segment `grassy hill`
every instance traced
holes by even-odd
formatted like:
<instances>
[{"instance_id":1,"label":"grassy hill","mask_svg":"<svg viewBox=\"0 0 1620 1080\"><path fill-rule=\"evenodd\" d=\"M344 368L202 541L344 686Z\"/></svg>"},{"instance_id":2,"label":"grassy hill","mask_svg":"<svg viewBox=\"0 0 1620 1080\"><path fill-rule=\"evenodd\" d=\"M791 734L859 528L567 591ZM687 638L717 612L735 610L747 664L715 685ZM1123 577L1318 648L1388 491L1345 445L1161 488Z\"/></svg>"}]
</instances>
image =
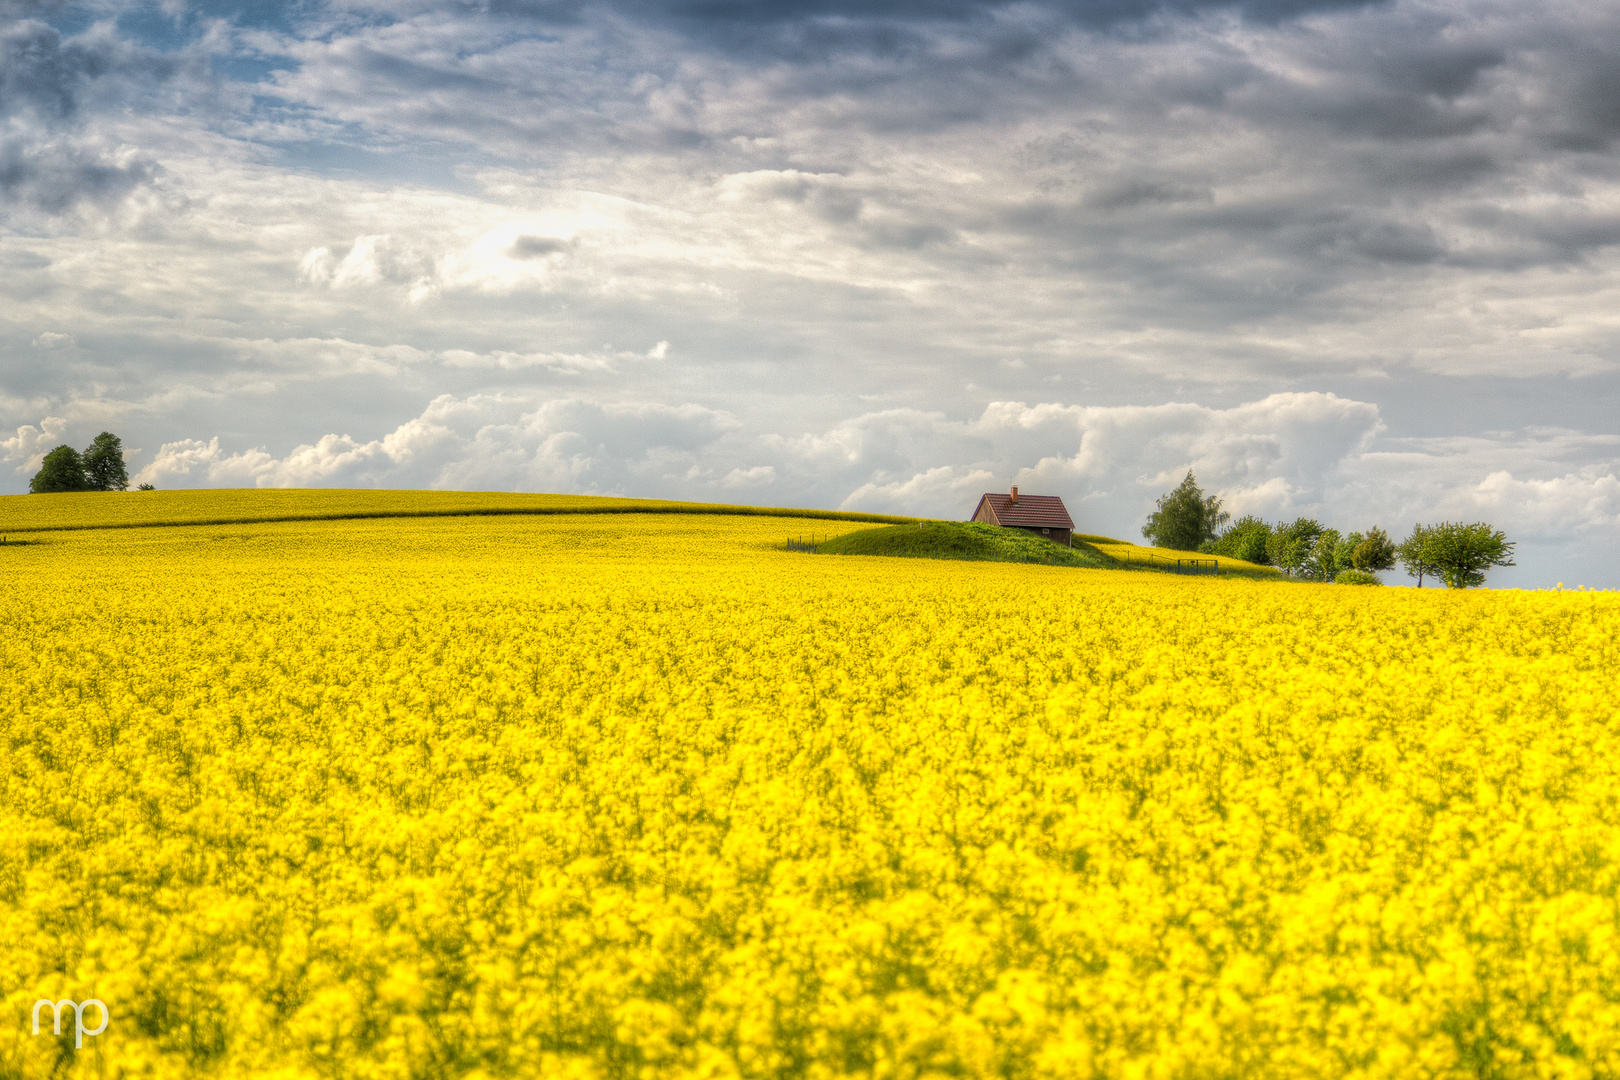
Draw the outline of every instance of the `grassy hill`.
<instances>
[{"instance_id":1,"label":"grassy hill","mask_svg":"<svg viewBox=\"0 0 1620 1080\"><path fill-rule=\"evenodd\" d=\"M979 561L1022 562L1081 567L1108 568L1115 562L1088 545L1078 544L1072 548L1065 548L1020 530L972 522L927 521L914 524L860 530L815 545L817 551L824 554L863 555Z\"/></svg>"},{"instance_id":2,"label":"grassy hill","mask_svg":"<svg viewBox=\"0 0 1620 1080\"><path fill-rule=\"evenodd\" d=\"M1178 560L1217 560L1222 575L1278 578L1277 572L1272 568L1223 557L1133 545L1110 537L1076 534L1071 548L1062 547L1022 530L972 522L927 521L914 524L860 530L807 546L821 554L860 555L977 561L1024 562L1076 567L1175 572Z\"/></svg>"}]
</instances>

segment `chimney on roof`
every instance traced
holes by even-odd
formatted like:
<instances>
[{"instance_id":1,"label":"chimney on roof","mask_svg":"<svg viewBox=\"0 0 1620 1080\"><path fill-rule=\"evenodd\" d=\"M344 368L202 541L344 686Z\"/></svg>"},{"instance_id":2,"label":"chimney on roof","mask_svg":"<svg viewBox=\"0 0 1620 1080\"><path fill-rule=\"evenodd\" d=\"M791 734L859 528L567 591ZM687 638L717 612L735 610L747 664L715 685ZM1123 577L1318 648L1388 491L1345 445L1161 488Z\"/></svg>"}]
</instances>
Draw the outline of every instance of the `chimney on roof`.
<instances>
[{"instance_id":1,"label":"chimney on roof","mask_svg":"<svg viewBox=\"0 0 1620 1080\"><path fill-rule=\"evenodd\" d=\"M1017 504L1018 500L1018 490L1017 486L1011 486L1010 498L1011 504Z\"/></svg>"}]
</instances>

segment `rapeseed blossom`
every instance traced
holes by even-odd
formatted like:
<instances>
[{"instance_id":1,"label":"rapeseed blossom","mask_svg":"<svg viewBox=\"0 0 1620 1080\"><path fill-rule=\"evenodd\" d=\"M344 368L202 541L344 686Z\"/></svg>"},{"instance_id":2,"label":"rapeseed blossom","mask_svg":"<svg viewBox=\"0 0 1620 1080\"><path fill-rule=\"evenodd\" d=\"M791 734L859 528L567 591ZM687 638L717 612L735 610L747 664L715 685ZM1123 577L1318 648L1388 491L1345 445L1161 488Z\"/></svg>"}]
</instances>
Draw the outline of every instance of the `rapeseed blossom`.
<instances>
[{"instance_id":1,"label":"rapeseed blossom","mask_svg":"<svg viewBox=\"0 0 1620 1080\"><path fill-rule=\"evenodd\" d=\"M0 797L1 1075L16 1076L1130 1077L1599 1077L1620 1074L1620 767L1616 597L1602 594L1369 590L1032 566L801 555L775 550L792 521L663 515L317 522L62 532L0 551L0 729L9 763ZM41 997L105 1000L112 1023L84 1046L28 1031L28 1010Z\"/></svg>"}]
</instances>

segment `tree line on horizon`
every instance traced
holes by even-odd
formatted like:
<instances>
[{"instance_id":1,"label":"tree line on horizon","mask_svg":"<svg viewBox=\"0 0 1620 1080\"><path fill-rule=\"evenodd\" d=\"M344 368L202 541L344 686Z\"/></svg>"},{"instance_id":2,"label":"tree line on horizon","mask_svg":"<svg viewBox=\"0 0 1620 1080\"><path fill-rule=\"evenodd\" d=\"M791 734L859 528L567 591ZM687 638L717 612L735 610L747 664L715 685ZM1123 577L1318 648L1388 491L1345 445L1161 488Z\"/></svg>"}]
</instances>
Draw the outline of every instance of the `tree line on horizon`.
<instances>
[{"instance_id":1,"label":"tree line on horizon","mask_svg":"<svg viewBox=\"0 0 1620 1080\"><path fill-rule=\"evenodd\" d=\"M1251 514L1231 521L1217 496L1204 494L1190 469L1182 484L1159 499L1141 533L1157 547L1219 555L1272 567L1301 580L1370 585L1382 584L1377 572L1394 568L1398 561L1422 588L1425 577L1437 578L1452 589L1483 586L1486 572L1493 567L1512 566L1513 542L1485 522L1416 524L1408 538L1396 544L1380 527L1344 534L1312 518L1300 517L1291 522L1269 523Z\"/></svg>"},{"instance_id":2,"label":"tree line on horizon","mask_svg":"<svg viewBox=\"0 0 1620 1080\"><path fill-rule=\"evenodd\" d=\"M126 491L129 486L129 478L123 454L121 439L115 434L103 431L82 453L67 445L57 446L44 456L40 470L30 480L29 493L49 493L103 491ZM152 484L140 484L140 490L152 490Z\"/></svg>"}]
</instances>

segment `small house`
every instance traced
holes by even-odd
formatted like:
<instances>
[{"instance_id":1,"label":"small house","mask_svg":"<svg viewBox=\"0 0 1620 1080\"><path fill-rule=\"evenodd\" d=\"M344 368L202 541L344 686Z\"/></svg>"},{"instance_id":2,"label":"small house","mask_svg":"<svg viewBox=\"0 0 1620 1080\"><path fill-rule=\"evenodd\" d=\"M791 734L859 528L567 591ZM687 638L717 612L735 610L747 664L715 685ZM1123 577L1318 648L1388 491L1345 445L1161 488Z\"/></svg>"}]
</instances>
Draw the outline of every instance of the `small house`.
<instances>
[{"instance_id":1,"label":"small house","mask_svg":"<svg viewBox=\"0 0 1620 1080\"><path fill-rule=\"evenodd\" d=\"M1073 522L1060 497L1053 496L1021 495L1015 485L1008 494L984 493L970 520L1002 526L1022 529L1065 546L1072 546Z\"/></svg>"}]
</instances>

